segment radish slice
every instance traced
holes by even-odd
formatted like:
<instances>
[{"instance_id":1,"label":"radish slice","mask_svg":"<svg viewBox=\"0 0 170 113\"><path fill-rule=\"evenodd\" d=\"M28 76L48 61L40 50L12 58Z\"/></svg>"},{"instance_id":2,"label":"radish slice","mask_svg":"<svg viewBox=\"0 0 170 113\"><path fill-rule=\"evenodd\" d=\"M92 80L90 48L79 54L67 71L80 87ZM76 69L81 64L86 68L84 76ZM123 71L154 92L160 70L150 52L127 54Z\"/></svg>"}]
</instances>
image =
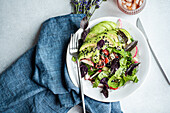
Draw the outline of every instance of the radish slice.
<instances>
[{"instance_id":1,"label":"radish slice","mask_svg":"<svg viewBox=\"0 0 170 113\"><path fill-rule=\"evenodd\" d=\"M79 61L82 62L91 66L94 66L94 64L91 60L87 59L83 59Z\"/></svg>"},{"instance_id":2,"label":"radish slice","mask_svg":"<svg viewBox=\"0 0 170 113\"><path fill-rule=\"evenodd\" d=\"M136 45L135 50L136 48L135 55L134 54L133 58L136 57L137 53L138 53L138 49Z\"/></svg>"},{"instance_id":3,"label":"radish slice","mask_svg":"<svg viewBox=\"0 0 170 113\"><path fill-rule=\"evenodd\" d=\"M94 68L90 67L90 70L93 71L93 69Z\"/></svg>"},{"instance_id":4,"label":"radish slice","mask_svg":"<svg viewBox=\"0 0 170 113\"><path fill-rule=\"evenodd\" d=\"M138 63L138 61L133 62L136 63Z\"/></svg>"},{"instance_id":5,"label":"radish slice","mask_svg":"<svg viewBox=\"0 0 170 113\"><path fill-rule=\"evenodd\" d=\"M135 57L132 59L134 63L138 63L138 59Z\"/></svg>"},{"instance_id":6,"label":"radish slice","mask_svg":"<svg viewBox=\"0 0 170 113\"><path fill-rule=\"evenodd\" d=\"M118 19L116 24L118 25L115 27L119 28L122 28L122 23L121 19Z\"/></svg>"},{"instance_id":7,"label":"radish slice","mask_svg":"<svg viewBox=\"0 0 170 113\"><path fill-rule=\"evenodd\" d=\"M87 74L89 73L87 73L84 78L86 80L90 79L90 76Z\"/></svg>"},{"instance_id":8,"label":"radish slice","mask_svg":"<svg viewBox=\"0 0 170 113\"><path fill-rule=\"evenodd\" d=\"M98 87L102 88L104 85L100 83L99 82Z\"/></svg>"},{"instance_id":9,"label":"radish slice","mask_svg":"<svg viewBox=\"0 0 170 113\"><path fill-rule=\"evenodd\" d=\"M100 73L102 70L97 71L92 77L91 75L90 79L91 79Z\"/></svg>"}]
</instances>

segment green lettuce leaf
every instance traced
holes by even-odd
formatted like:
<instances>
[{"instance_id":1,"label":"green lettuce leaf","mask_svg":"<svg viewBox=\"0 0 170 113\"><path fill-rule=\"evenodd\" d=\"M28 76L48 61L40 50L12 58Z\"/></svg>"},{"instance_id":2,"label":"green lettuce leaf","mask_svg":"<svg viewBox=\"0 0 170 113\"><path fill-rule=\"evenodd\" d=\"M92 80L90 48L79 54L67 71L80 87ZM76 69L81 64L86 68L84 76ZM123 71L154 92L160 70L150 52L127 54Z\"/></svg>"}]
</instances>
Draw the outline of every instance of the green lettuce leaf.
<instances>
[{"instance_id":1,"label":"green lettuce leaf","mask_svg":"<svg viewBox=\"0 0 170 113\"><path fill-rule=\"evenodd\" d=\"M99 83L101 82L97 79L99 78L96 78L95 81L95 83L93 83L93 88L97 88Z\"/></svg>"},{"instance_id":2,"label":"green lettuce leaf","mask_svg":"<svg viewBox=\"0 0 170 113\"><path fill-rule=\"evenodd\" d=\"M76 57L72 56L72 61L75 62L76 62Z\"/></svg>"},{"instance_id":3,"label":"green lettuce leaf","mask_svg":"<svg viewBox=\"0 0 170 113\"><path fill-rule=\"evenodd\" d=\"M90 75L90 76L96 73L98 71L98 69L96 69L93 67L87 64L83 64L86 65L88 67L88 75ZM92 67L92 70L90 69ZM93 71L92 71L93 70Z\"/></svg>"},{"instance_id":4,"label":"green lettuce leaf","mask_svg":"<svg viewBox=\"0 0 170 113\"><path fill-rule=\"evenodd\" d=\"M99 80L100 80L105 77L108 77L109 76L109 72L107 71L102 71L98 76Z\"/></svg>"},{"instance_id":5,"label":"green lettuce leaf","mask_svg":"<svg viewBox=\"0 0 170 113\"><path fill-rule=\"evenodd\" d=\"M125 84L125 80L123 79L121 79L119 83L119 87L123 86Z\"/></svg>"},{"instance_id":6,"label":"green lettuce leaf","mask_svg":"<svg viewBox=\"0 0 170 113\"><path fill-rule=\"evenodd\" d=\"M113 52L118 53L122 56L125 57L131 57L131 53L128 51L123 50L125 49L118 50L114 48L113 47Z\"/></svg>"},{"instance_id":7,"label":"green lettuce leaf","mask_svg":"<svg viewBox=\"0 0 170 113\"><path fill-rule=\"evenodd\" d=\"M126 66L127 62L127 58L125 57L126 58L122 58L118 61L120 62L120 66Z\"/></svg>"}]
</instances>

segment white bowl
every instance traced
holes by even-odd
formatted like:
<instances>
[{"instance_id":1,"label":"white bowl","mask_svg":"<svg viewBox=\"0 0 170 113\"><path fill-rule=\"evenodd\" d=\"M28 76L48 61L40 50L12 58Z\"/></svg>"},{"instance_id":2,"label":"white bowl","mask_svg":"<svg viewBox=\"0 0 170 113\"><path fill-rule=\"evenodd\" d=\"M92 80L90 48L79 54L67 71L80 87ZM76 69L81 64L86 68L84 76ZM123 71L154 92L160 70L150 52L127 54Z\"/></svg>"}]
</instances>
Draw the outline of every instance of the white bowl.
<instances>
[{"instance_id":1,"label":"white bowl","mask_svg":"<svg viewBox=\"0 0 170 113\"><path fill-rule=\"evenodd\" d=\"M102 93L99 92L103 89L99 88L93 88L91 82L83 79L84 93L87 96L93 99L104 102L112 102L119 101L124 98L131 94L142 85L142 84L146 78L150 67L150 54L148 46L145 38L141 31L135 26L127 21L123 19L121 19L122 21L122 28L126 29L132 36L135 39L133 40L138 40L138 46L137 44L139 51L139 62L141 63L139 66L139 71L137 72L137 76L139 80L138 83L129 82L129 83L122 87L116 90L109 90L109 97L107 98L104 97ZM72 57L69 53L69 46L67 49L67 53L66 57L67 67L69 74L70 77L73 83L77 88L78 86L78 77L77 72L76 65L72 60L71 61ZM114 17L102 17L89 22L89 26L87 27L92 27L98 23L102 21L111 21L115 22L120 18ZM75 33L81 34L82 32L82 30L80 29Z\"/></svg>"}]
</instances>

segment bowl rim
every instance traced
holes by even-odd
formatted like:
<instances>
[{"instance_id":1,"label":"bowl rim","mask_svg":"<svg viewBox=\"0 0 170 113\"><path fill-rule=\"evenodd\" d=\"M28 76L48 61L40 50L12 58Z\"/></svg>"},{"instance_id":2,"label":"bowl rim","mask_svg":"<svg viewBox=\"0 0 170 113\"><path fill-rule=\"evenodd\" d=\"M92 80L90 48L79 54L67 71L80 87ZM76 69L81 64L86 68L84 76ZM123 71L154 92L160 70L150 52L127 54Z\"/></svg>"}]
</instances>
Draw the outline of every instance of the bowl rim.
<instances>
[{"instance_id":1,"label":"bowl rim","mask_svg":"<svg viewBox=\"0 0 170 113\"><path fill-rule=\"evenodd\" d=\"M134 15L140 13L144 8L146 4L146 0L143 0L143 1L142 5L138 8L134 10L130 10L126 9L123 7L122 6L120 3L121 0L117 0L117 4L119 9L123 12L130 15Z\"/></svg>"}]
</instances>

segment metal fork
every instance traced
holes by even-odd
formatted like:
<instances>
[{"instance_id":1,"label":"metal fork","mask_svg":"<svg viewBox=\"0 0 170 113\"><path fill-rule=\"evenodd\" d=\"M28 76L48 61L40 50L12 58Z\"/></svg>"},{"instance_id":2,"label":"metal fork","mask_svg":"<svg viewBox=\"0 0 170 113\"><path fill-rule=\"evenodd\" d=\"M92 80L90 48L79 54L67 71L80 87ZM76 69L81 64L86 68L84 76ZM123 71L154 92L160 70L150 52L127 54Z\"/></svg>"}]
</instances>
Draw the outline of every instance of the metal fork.
<instances>
[{"instance_id":1,"label":"metal fork","mask_svg":"<svg viewBox=\"0 0 170 113\"><path fill-rule=\"evenodd\" d=\"M86 113L85 106L84 97L83 86L83 82L81 78L80 69L80 64L78 60L78 43L79 35L77 34L73 34L75 35L71 34L70 42L69 47L69 53L76 58L77 62L77 68L79 81L79 85L81 96L83 109L83 113Z\"/></svg>"}]
</instances>

